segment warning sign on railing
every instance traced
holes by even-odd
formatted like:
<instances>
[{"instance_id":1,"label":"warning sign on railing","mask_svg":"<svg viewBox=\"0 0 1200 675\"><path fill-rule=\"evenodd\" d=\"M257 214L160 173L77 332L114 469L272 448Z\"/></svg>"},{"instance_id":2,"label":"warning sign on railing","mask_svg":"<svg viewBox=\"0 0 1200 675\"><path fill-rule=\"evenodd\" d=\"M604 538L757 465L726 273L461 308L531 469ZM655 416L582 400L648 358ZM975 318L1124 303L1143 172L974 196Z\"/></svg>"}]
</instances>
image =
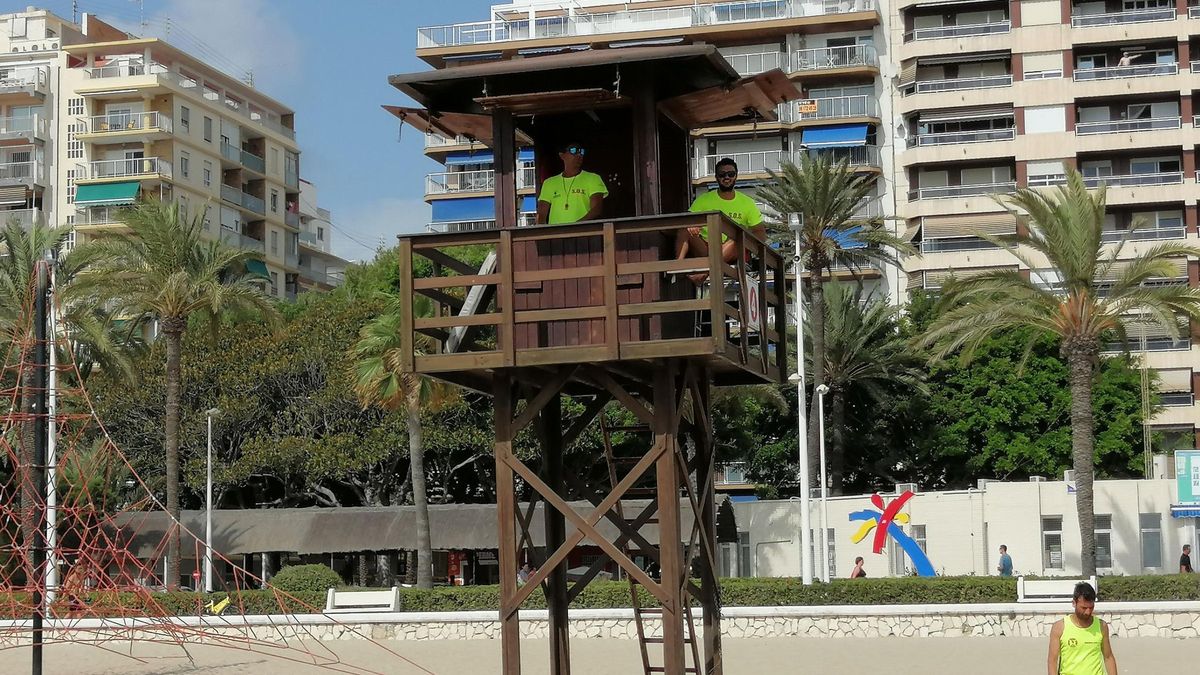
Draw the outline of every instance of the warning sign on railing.
<instances>
[{"instance_id":1,"label":"warning sign on railing","mask_svg":"<svg viewBox=\"0 0 1200 675\"><path fill-rule=\"evenodd\" d=\"M799 114L812 114L817 112L818 108L818 102L814 99L802 99L797 102L797 109Z\"/></svg>"},{"instance_id":2,"label":"warning sign on railing","mask_svg":"<svg viewBox=\"0 0 1200 675\"><path fill-rule=\"evenodd\" d=\"M746 285L746 304L747 330L759 330L761 323L760 308L761 284L758 279L748 279Z\"/></svg>"}]
</instances>

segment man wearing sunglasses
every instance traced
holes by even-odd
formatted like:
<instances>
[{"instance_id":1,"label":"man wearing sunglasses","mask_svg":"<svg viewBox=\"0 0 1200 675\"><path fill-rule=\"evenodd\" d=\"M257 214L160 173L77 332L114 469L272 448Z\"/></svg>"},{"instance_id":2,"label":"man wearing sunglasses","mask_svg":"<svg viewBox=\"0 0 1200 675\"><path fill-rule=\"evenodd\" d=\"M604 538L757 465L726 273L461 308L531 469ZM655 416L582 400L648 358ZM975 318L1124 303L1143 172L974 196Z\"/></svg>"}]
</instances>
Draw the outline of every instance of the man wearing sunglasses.
<instances>
[{"instance_id":1,"label":"man wearing sunglasses","mask_svg":"<svg viewBox=\"0 0 1200 675\"><path fill-rule=\"evenodd\" d=\"M766 239L766 232L761 213L754 201L748 195L736 191L735 187L738 173L736 163L731 158L722 158L716 166L717 189L699 195L690 207L691 212L720 211L736 224L750 231L761 239ZM677 259L692 257L706 257L709 252L709 239L706 226L677 231ZM722 254L726 263L732 263L736 257L736 247L734 241L722 235ZM701 282L706 275L692 275L693 281Z\"/></svg>"},{"instance_id":2,"label":"man wearing sunglasses","mask_svg":"<svg viewBox=\"0 0 1200 675\"><path fill-rule=\"evenodd\" d=\"M586 220L592 220L600 217L604 198L609 194L601 176L582 170L586 149L581 143L571 142L559 147L559 157L563 164L563 172L545 180L539 192L537 206L537 224L566 224Z\"/></svg>"}]
</instances>

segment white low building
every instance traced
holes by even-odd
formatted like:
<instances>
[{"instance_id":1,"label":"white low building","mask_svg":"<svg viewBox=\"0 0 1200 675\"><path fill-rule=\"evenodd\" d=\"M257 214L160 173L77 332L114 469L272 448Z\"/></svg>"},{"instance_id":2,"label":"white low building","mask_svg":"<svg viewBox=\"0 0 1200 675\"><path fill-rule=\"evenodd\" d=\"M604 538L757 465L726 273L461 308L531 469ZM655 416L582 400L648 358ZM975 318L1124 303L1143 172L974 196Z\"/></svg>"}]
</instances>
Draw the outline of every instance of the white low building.
<instances>
[{"instance_id":1,"label":"white low building","mask_svg":"<svg viewBox=\"0 0 1200 675\"><path fill-rule=\"evenodd\" d=\"M999 545L1007 545L1017 575L1078 575L1081 570L1081 551L1073 485L1064 480L1024 482L982 481L978 489L915 493L902 510L909 522L898 525L922 547L939 575L996 575ZM1184 543L1199 549L1196 511L1179 508L1179 491L1174 477L1149 480L1108 480L1095 482L1097 565L1101 574L1128 575L1178 572L1179 556ZM740 542L722 545L721 567L725 576L800 577L800 500L745 501L734 504ZM912 563L890 539L881 555L872 553L873 532L856 544L851 539L863 523L849 520L851 512L876 509L869 495L829 497L827 535L831 548L830 576L847 577L857 556L863 556L869 577L912 575ZM812 500L813 544L820 541L822 517L820 500ZM899 485L895 493L880 495L888 504L911 485ZM814 558L814 574L819 565L819 547Z\"/></svg>"}]
</instances>

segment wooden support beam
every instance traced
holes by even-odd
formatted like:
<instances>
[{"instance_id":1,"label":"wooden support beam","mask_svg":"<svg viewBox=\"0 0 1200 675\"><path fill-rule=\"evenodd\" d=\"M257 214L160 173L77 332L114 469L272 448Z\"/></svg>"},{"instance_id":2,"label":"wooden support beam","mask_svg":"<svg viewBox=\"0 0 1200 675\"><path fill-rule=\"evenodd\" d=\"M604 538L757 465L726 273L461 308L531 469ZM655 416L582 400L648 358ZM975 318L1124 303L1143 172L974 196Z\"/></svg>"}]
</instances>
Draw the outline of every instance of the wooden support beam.
<instances>
[{"instance_id":1,"label":"wooden support beam","mask_svg":"<svg viewBox=\"0 0 1200 675\"><path fill-rule=\"evenodd\" d=\"M592 369L588 373L633 414L646 424L653 424L655 418L653 413L649 410L607 372L600 369Z\"/></svg>"},{"instance_id":2,"label":"wooden support beam","mask_svg":"<svg viewBox=\"0 0 1200 675\"><path fill-rule=\"evenodd\" d=\"M571 588L568 597L569 601L573 601L595 577L601 570L606 562L610 560L608 556L602 553L593 561L589 568ZM657 500L652 500L632 522L628 523L627 527L635 530L639 529L648 522L657 512ZM613 542L619 547L626 545L630 540L629 535L624 532ZM653 559L655 563L659 562L656 549L652 546L646 549L647 555Z\"/></svg>"},{"instance_id":3,"label":"wooden support beam","mask_svg":"<svg viewBox=\"0 0 1200 675\"><path fill-rule=\"evenodd\" d=\"M511 379L505 371L498 371L494 377L495 448L499 559L498 563L500 576L501 604L509 606L518 593L517 572L516 499L513 475L510 464L515 433L512 429L512 415L513 403ZM519 602L511 611L502 613L500 617L501 629L503 675L521 675L520 653Z\"/></svg>"},{"instance_id":4,"label":"wooden support beam","mask_svg":"<svg viewBox=\"0 0 1200 675\"><path fill-rule=\"evenodd\" d=\"M421 248L415 250L415 253L424 257L432 262L446 267L460 274L467 275L473 275L479 271L465 262L453 257L439 249L433 248Z\"/></svg>"},{"instance_id":5,"label":"wooden support beam","mask_svg":"<svg viewBox=\"0 0 1200 675\"><path fill-rule=\"evenodd\" d=\"M551 675L570 675L569 625L568 610L569 605L566 564L554 566L546 580L545 593L548 610L550 642ZM539 427L543 453L543 472L546 485L557 494L564 493L563 444L561 421L561 400L557 391L573 369L563 369L564 378L556 383L551 383L539 393L539 399L547 390L555 392L543 404L536 407L540 410ZM547 549L558 549L565 540L565 520L562 512L547 507L544 512ZM535 401L530 401L530 408L534 407Z\"/></svg>"},{"instance_id":6,"label":"wooden support beam","mask_svg":"<svg viewBox=\"0 0 1200 675\"><path fill-rule=\"evenodd\" d=\"M513 422L513 430L518 433L531 423L545 407L552 403L556 403L564 385L565 385L578 366L570 365L559 369L553 379L545 384L534 398L529 400L524 409ZM556 432L561 438L561 427ZM559 424L559 420L556 419L555 424ZM562 408L556 405L559 410Z\"/></svg>"},{"instance_id":7,"label":"wooden support beam","mask_svg":"<svg viewBox=\"0 0 1200 675\"><path fill-rule=\"evenodd\" d=\"M570 448L582 433L603 410L612 397L606 391L598 394L585 408L583 412L572 424L563 435L563 448Z\"/></svg>"},{"instance_id":8,"label":"wooden support beam","mask_svg":"<svg viewBox=\"0 0 1200 675\"><path fill-rule=\"evenodd\" d=\"M696 455L695 459L697 482L705 496L701 500L700 510L696 515L705 531L706 538L715 549L716 541L715 520L716 506L713 497L715 490L715 444L708 411L711 404L711 393L708 373L704 370L693 383L693 404L698 416L696 427ZM704 666L701 672L711 675L723 675L723 667L720 627L721 623L721 606L718 573L714 557L705 556L700 562L699 576L703 616L702 637L704 649Z\"/></svg>"},{"instance_id":9,"label":"wooden support beam","mask_svg":"<svg viewBox=\"0 0 1200 675\"><path fill-rule=\"evenodd\" d=\"M685 613L683 604L682 589L687 576L679 545L681 539L679 489L680 468L677 464L675 446L677 439L675 422L676 378L677 362L667 360L656 370L654 382L654 418L652 424L656 444L665 448L656 460L657 488L659 503L660 580L665 598L660 598L662 605L663 675L684 675L686 666L685 653Z\"/></svg>"}]
</instances>

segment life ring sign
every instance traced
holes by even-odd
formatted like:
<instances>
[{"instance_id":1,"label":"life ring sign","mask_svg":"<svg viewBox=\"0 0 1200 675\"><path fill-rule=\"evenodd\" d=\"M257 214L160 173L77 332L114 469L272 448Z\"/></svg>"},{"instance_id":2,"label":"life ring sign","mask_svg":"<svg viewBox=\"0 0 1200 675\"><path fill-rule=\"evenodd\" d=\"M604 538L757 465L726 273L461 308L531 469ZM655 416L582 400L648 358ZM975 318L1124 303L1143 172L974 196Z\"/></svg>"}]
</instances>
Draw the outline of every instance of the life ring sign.
<instances>
[{"instance_id":1,"label":"life ring sign","mask_svg":"<svg viewBox=\"0 0 1200 675\"><path fill-rule=\"evenodd\" d=\"M761 291L761 283L756 279L748 279L746 285L746 309L747 329L756 331L761 329L760 303Z\"/></svg>"}]
</instances>

